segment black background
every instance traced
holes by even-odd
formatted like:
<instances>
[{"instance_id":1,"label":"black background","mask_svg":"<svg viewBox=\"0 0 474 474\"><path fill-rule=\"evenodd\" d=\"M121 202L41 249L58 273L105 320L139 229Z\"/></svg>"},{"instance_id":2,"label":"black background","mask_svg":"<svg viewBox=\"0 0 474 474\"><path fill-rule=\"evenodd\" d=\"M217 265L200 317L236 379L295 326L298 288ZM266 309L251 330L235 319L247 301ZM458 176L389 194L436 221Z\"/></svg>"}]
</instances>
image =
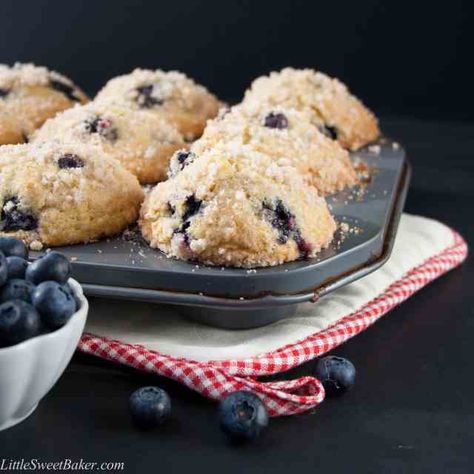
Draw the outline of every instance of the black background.
<instances>
[{"instance_id":1,"label":"black background","mask_svg":"<svg viewBox=\"0 0 474 474\"><path fill-rule=\"evenodd\" d=\"M33 61L65 71L92 94L108 78L138 66L182 69L227 100L237 100L252 77L286 65L311 66L343 78L382 118L382 128L406 147L415 171L405 210L439 219L459 230L470 243L474 238L471 204L474 200L474 128L472 48L474 42L472 6L456 0L439 4L400 0L396 2L224 1L172 0L168 2L112 1L0 1L0 62ZM352 360L359 371L356 388L340 400L327 400L313 414L273 419L266 435L255 444L239 449L228 446L217 428L214 404L174 382L119 367L77 354L63 376L27 421L0 434L0 459L38 458L44 460L125 461L125 472L138 473L164 472L270 473L471 473L474 469L474 361L472 355L474 320L474 266L471 257L464 265L433 283L357 337L337 349L336 353ZM142 434L131 428L125 409L130 392L142 385L156 383L167 389L173 400L172 420L161 430ZM312 372L313 362L283 376L289 378ZM401 114L409 119L386 117ZM465 120L464 124L446 121Z\"/></svg>"},{"instance_id":2,"label":"black background","mask_svg":"<svg viewBox=\"0 0 474 474\"><path fill-rule=\"evenodd\" d=\"M379 114L400 115L466 120L474 118L473 70L474 18L472 1L429 2L410 0L317 1L303 0L171 0L167 1L119 0L49 0L3 0L0 4L0 62L31 61L47 65L69 75L92 94L110 77L127 72L137 66L181 70L200 81L225 100L238 100L252 78L287 65L313 67L341 78Z\"/></svg>"}]
</instances>

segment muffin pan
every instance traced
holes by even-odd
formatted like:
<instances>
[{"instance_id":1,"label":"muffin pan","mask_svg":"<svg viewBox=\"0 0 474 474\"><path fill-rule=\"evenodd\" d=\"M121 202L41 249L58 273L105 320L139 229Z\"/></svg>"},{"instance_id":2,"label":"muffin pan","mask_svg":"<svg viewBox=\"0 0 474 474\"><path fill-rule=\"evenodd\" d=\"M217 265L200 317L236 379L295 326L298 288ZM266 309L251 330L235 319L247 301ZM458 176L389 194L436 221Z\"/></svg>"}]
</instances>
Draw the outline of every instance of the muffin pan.
<instances>
[{"instance_id":1,"label":"muffin pan","mask_svg":"<svg viewBox=\"0 0 474 474\"><path fill-rule=\"evenodd\" d=\"M328 199L337 221L350 230L335 237L333 245L319 254L319 258L252 270L206 266L166 258L161 252L150 248L137 235L123 236L87 245L61 247L56 249L71 258L74 278L82 282L86 295L178 305L183 314L211 325L230 328L247 328L265 325L293 313L299 303L312 301L377 269L388 259L394 241L410 178L410 170L404 150L394 142L384 140L352 154L354 158L372 171L370 181L360 189L338 193Z\"/></svg>"}]
</instances>

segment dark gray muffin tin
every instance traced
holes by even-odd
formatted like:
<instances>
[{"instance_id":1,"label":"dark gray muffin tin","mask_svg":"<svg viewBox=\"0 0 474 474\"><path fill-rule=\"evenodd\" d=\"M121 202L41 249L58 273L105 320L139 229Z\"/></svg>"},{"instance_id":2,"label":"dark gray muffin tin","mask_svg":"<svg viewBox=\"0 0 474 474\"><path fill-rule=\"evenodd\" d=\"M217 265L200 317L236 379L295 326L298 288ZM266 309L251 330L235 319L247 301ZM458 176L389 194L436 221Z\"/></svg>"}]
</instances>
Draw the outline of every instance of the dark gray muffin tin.
<instances>
[{"instance_id":1,"label":"dark gray muffin tin","mask_svg":"<svg viewBox=\"0 0 474 474\"><path fill-rule=\"evenodd\" d=\"M337 220L358 231L336 236L334 244L315 259L294 262L273 267L250 270L207 266L169 259L159 251L150 248L136 236L129 239L122 236L92 244L62 247L57 249L73 259L73 276L82 283L86 295L178 305L184 315L211 325L229 328L245 328L261 326L275 321L293 313L298 303L317 300L322 296L373 271L385 262L390 254L409 183L410 173L404 150L393 142L385 141L354 153L353 157L372 169L371 181L360 190L344 191L327 199Z\"/></svg>"}]
</instances>

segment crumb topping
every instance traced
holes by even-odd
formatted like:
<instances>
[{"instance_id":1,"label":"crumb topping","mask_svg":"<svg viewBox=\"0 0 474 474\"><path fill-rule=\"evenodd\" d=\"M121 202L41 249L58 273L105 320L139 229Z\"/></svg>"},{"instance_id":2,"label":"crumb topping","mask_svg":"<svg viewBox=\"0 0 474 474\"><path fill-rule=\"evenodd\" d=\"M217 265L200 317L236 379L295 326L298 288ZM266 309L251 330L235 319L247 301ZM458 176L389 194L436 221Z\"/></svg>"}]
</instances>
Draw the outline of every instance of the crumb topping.
<instances>
[{"instance_id":1,"label":"crumb topping","mask_svg":"<svg viewBox=\"0 0 474 474\"><path fill-rule=\"evenodd\" d=\"M328 135L339 140L342 145L350 149L356 149L363 145L372 141L380 134L375 116L363 105L361 101L351 94L345 85L336 78L332 78L320 72L309 69L302 69L286 68L278 72L273 72L268 75L257 78L246 92L243 103L250 106L260 104L279 105L306 111L311 115L312 122L323 130L326 130Z\"/></svg>"},{"instance_id":2,"label":"crumb topping","mask_svg":"<svg viewBox=\"0 0 474 474\"><path fill-rule=\"evenodd\" d=\"M51 79L66 83L72 86L73 84L71 80L56 71L51 71L45 67L41 66L37 66L31 63L15 63L12 67L4 64L0 64L0 87L11 87L14 85L24 86L47 85Z\"/></svg>"},{"instance_id":3,"label":"crumb topping","mask_svg":"<svg viewBox=\"0 0 474 474\"><path fill-rule=\"evenodd\" d=\"M198 84L192 79L180 72L174 71L152 70L137 68L129 74L116 77L110 80L97 95L96 100L101 101L114 102L119 104L125 102L134 102L139 105L143 105L147 95L157 106L170 100L184 109L193 109L197 104L203 100L215 99L204 86ZM149 94L139 94L143 88L148 88Z\"/></svg>"}]
</instances>

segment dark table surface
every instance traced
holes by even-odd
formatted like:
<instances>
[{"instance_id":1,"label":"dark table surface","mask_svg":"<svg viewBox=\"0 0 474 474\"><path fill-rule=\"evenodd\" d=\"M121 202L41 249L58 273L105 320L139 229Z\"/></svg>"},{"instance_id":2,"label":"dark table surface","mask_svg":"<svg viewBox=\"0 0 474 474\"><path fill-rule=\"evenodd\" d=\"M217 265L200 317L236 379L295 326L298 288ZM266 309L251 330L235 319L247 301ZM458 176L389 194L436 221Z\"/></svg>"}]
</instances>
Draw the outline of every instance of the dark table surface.
<instances>
[{"instance_id":1,"label":"dark table surface","mask_svg":"<svg viewBox=\"0 0 474 474\"><path fill-rule=\"evenodd\" d=\"M472 259L468 259L462 266L433 283L360 335L334 351L353 361L358 370L357 387L343 398L325 401L314 413L272 420L266 435L255 444L237 448L228 445L217 427L214 404L171 381L121 368L83 355L76 355L66 372L31 417L21 424L0 434L0 459L80 460L124 462L126 472L195 472L202 469L208 472L244 473L263 472L352 472L375 473L426 472L461 473L474 471L474 358L471 351L474 343L474 276ZM405 210L442 220L457 229L470 243L474 238L473 212L474 192L474 126L466 123L445 123L397 119L388 119L382 122L385 132L405 145L415 170ZM126 404L129 393L143 384L158 384L169 391L173 402L173 417L167 425L155 432L143 433L131 429L126 411ZM310 363L291 372L287 377L311 372L314 364Z\"/></svg>"}]
</instances>

